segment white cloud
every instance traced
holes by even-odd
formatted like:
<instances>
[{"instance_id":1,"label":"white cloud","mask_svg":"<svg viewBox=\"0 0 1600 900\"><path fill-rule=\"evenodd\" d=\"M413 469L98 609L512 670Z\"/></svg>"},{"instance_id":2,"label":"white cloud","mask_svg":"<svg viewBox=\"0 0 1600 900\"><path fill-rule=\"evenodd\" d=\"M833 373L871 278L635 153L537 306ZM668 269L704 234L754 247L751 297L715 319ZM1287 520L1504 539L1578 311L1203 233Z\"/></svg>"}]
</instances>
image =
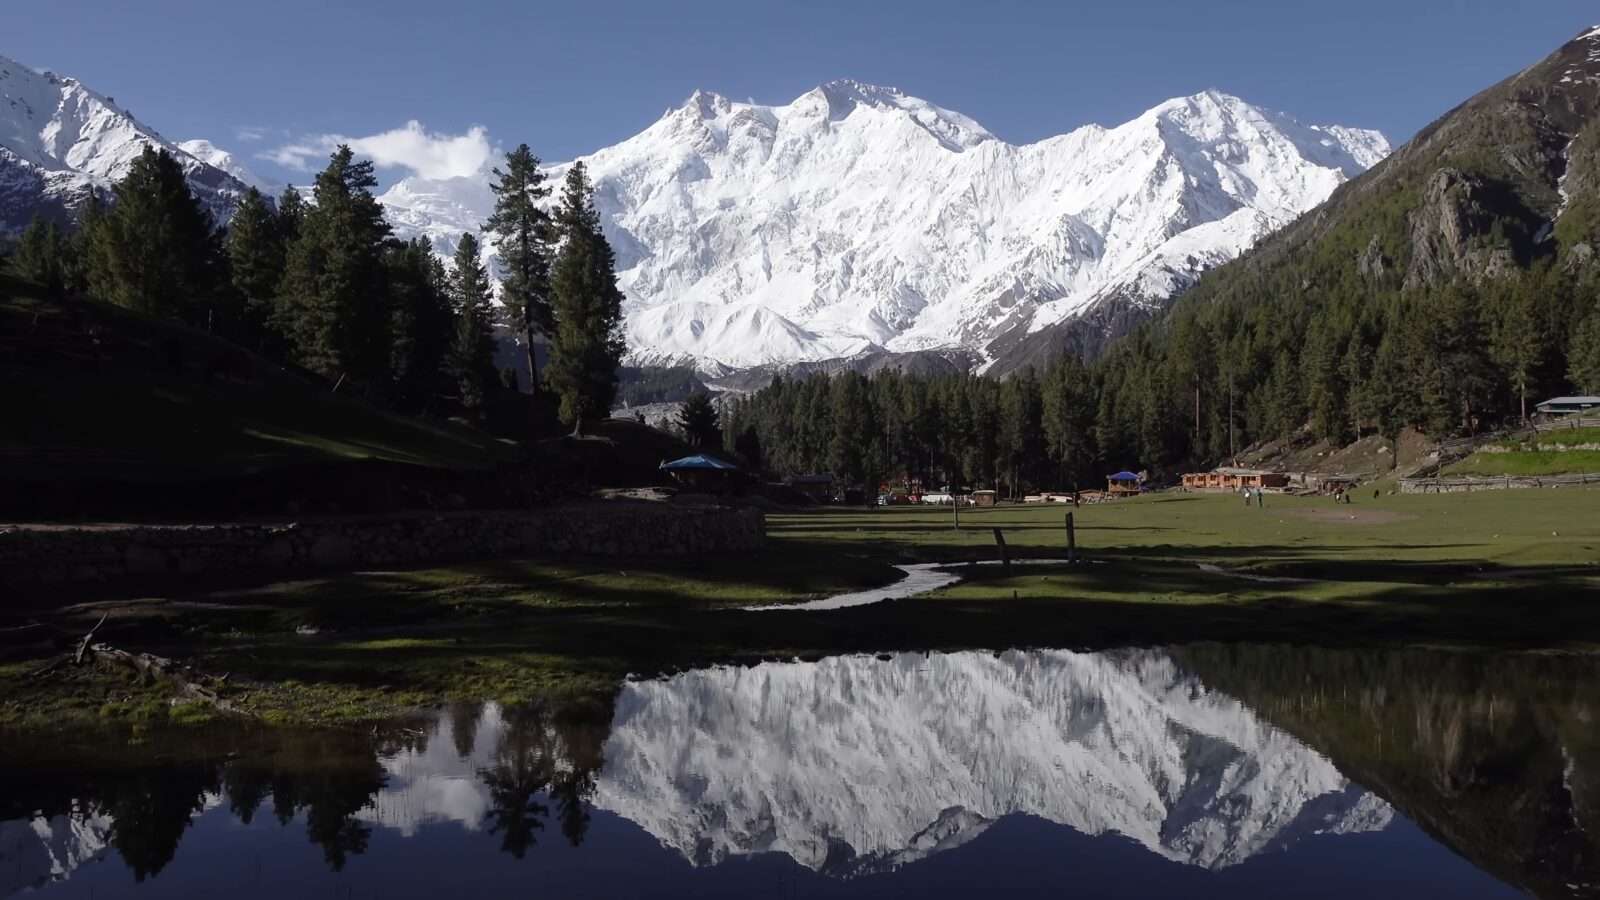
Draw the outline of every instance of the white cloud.
<instances>
[{"instance_id":1,"label":"white cloud","mask_svg":"<svg viewBox=\"0 0 1600 900\"><path fill-rule=\"evenodd\" d=\"M403 168L421 177L433 180L476 175L488 166L495 153L485 128L475 125L464 134L454 135L430 132L418 121L412 120L402 127L362 138L331 134L309 136L257 155L284 167L299 171L314 171L341 144L348 144L358 157L371 159L379 168Z\"/></svg>"},{"instance_id":2,"label":"white cloud","mask_svg":"<svg viewBox=\"0 0 1600 900\"><path fill-rule=\"evenodd\" d=\"M242 142L258 142L264 139L268 133L266 129L254 126L238 126L235 130L235 135L236 139Z\"/></svg>"}]
</instances>

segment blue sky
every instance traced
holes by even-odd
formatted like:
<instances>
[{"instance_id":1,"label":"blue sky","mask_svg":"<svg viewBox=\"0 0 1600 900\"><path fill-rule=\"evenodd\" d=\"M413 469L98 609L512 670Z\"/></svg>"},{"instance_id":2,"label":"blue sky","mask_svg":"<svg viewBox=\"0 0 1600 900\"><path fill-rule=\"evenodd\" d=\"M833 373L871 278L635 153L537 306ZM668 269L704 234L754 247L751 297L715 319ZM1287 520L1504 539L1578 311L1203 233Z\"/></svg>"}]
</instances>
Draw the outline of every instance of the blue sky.
<instances>
[{"instance_id":1,"label":"blue sky","mask_svg":"<svg viewBox=\"0 0 1600 900\"><path fill-rule=\"evenodd\" d=\"M319 150L326 136L378 136L417 121L422 131L392 133L369 144L383 154L385 180L417 170L447 173L487 145L527 142L546 160L564 159L624 139L699 88L763 102L785 102L821 82L844 77L896 87L971 116L1008 141L1032 141L1090 122L1115 125L1164 99L1215 87L1310 121L1380 128L1397 143L1471 94L1540 58L1600 19L1594 0L1343 0L1329 4L1295 0L980 0L908 2L617 0L560 3L460 0L189 2L182 0L48 0L6 17L0 54L78 77L174 140L206 136L270 178L296 174L259 156L287 145Z\"/></svg>"}]
</instances>

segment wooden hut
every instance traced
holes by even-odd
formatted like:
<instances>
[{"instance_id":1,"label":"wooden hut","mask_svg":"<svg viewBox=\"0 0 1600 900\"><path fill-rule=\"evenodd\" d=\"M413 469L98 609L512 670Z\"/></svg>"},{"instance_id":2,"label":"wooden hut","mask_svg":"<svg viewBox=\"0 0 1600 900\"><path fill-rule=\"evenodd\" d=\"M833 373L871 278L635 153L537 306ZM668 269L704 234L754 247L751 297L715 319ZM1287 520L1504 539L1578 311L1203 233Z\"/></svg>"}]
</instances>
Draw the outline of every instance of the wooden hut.
<instances>
[{"instance_id":1,"label":"wooden hut","mask_svg":"<svg viewBox=\"0 0 1600 900\"><path fill-rule=\"evenodd\" d=\"M1235 492L1245 489L1255 490L1270 489L1280 489L1288 487L1290 480L1288 474L1256 470L1223 467L1209 472L1185 474L1182 479L1184 488L1191 491Z\"/></svg>"},{"instance_id":2,"label":"wooden hut","mask_svg":"<svg viewBox=\"0 0 1600 900\"><path fill-rule=\"evenodd\" d=\"M829 503L835 500L835 491L833 478L826 474L797 475L789 479L788 486L816 503Z\"/></svg>"},{"instance_id":3,"label":"wooden hut","mask_svg":"<svg viewBox=\"0 0 1600 900\"><path fill-rule=\"evenodd\" d=\"M1107 477L1107 492L1112 496L1139 495L1142 491L1140 476L1135 473L1125 470Z\"/></svg>"}]
</instances>

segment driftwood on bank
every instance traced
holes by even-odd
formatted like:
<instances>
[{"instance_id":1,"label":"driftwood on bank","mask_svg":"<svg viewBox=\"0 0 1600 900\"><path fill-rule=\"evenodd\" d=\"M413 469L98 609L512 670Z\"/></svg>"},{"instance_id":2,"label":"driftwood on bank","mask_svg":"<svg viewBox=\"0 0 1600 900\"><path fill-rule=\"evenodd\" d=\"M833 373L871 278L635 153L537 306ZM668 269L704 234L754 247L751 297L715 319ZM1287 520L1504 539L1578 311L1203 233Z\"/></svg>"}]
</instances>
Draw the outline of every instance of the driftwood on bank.
<instances>
[{"instance_id":1,"label":"driftwood on bank","mask_svg":"<svg viewBox=\"0 0 1600 900\"><path fill-rule=\"evenodd\" d=\"M92 639L108 618L104 615L80 640L74 652L64 654L45 666L29 674L29 678L42 678L68 666L81 666L86 663L101 663L134 671L141 677L165 682L175 687L183 697L231 714L250 715L246 711L223 697L206 682L219 685L226 682L227 675L217 677L201 673L188 666L167 658L148 653L132 653L104 643L94 643Z\"/></svg>"},{"instance_id":2,"label":"driftwood on bank","mask_svg":"<svg viewBox=\"0 0 1600 900\"><path fill-rule=\"evenodd\" d=\"M248 714L242 709L220 696L216 690L201 683L206 680L224 682L227 676L216 678L207 676L173 660L148 653L132 653L101 643L88 648L93 660L132 670L143 676L165 681L176 687L186 698L207 704L221 711L236 714Z\"/></svg>"},{"instance_id":3,"label":"driftwood on bank","mask_svg":"<svg viewBox=\"0 0 1600 900\"><path fill-rule=\"evenodd\" d=\"M95 635L108 619L109 613L104 613L96 623L81 639L73 658L74 665L82 665L85 655L92 643Z\"/></svg>"}]
</instances>

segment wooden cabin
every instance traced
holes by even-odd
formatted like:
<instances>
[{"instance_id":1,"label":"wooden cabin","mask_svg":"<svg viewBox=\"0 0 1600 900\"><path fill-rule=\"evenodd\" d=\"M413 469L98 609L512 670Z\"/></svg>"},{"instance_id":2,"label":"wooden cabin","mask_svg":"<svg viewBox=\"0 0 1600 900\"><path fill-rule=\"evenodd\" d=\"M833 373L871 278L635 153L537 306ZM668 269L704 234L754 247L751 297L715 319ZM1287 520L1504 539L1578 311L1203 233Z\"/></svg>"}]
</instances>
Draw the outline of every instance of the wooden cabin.
<instances>
[{"instance_id":1,"label":"wooden cabin","mask_svg":"<svg viewBox=\"0 0 1600 900\"><path fill-rule=\"evenodd\" d=\"M1290 482L1289 475L1282 473L1224 467L1209 472L1185 474L1182 479L1183 488L1190 491L1236 492L1246 489L1255 490L1287 488Z\"/></svg>"}]
</instances>

